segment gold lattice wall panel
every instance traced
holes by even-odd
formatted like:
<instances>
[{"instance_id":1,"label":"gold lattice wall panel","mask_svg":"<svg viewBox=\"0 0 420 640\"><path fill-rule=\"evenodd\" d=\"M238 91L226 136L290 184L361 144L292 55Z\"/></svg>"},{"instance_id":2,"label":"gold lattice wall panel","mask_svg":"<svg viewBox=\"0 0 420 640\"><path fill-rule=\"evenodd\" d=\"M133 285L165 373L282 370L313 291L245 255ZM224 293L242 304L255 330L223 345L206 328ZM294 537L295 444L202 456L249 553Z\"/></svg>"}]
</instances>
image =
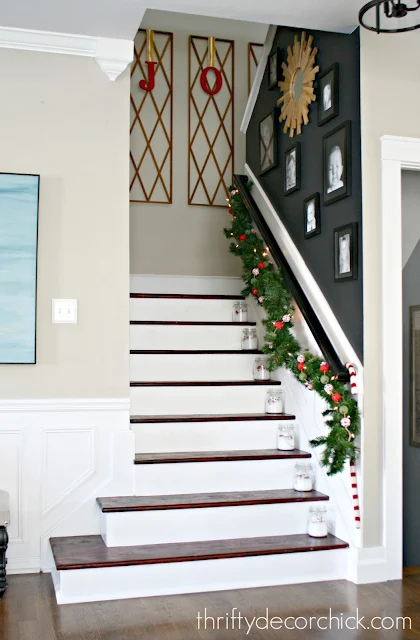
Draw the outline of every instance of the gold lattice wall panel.
<instances>
[{"instance_id":1,"label":"gold lattice wall panel","mask_svg":"<svg viewBox=\"0 0 420 640\"><path fill-rule=\"evenodd\" d=\"M232 183L234 163L234 42L230 40L216 39L215 66L222 73L223 83L220 92L214 95L207 94L202 88L200 82L201 71L209 65L208 38L191 36L189 44L189 160L188 183L188 201L189 205L214 206L226 206L226 187ZM215 82L215 74L211 71L207 76L209 88L213 89Z\"/></svg>"},{"instance_id":2,"label":"gold lattice wall panel","mask_svg":"<svg viewBox=\"0 0 420 640\"><path fill-rule=\"evenodd\" d=\"M155 70L155 88L150 92L142 90L139 86L140 80L148 80L146 31L140 30L135 39L134 59L131 72L130 179L130 202L172 204L172 155L173 121L173 33L154 31L154 59L157 63Z\"/></svg>"},{"instance_id":3,"label":"gold lattice wall panel","mask_svg":"<svg viewBox=\"0 0 420 640\"><path fill-rule=\"evenodd\" d=\"M250 43L248 45L248 93L250 93L253 83L255 76L256 71L258 66L264 44Z\"/></svg>"}]
</instances>

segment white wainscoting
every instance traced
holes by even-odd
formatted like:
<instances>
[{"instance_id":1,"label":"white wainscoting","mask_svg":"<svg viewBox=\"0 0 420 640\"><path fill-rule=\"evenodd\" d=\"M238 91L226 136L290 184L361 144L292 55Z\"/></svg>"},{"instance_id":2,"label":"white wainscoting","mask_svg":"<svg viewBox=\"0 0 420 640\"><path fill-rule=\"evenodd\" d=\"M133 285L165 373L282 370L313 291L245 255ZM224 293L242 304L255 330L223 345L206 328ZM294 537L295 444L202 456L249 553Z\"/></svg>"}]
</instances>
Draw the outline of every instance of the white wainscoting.
<instances>
[{"instance_id":1,"label":"white wainscoting","mask_svg":"<svg viewBox=\"0 0 420 640\"><path fill-rule=\"evenodd\" d=\"M96 504L96 496L107 495L129 495L134 493L134 435L129 426L129 399L47 399L43 400L0 400L0 487L10 493L11 507L11 522L9 528L8 573L49 571L53 564L49 543L50 536L100 534L100 512Z\"/></svg>"}]
</instances>

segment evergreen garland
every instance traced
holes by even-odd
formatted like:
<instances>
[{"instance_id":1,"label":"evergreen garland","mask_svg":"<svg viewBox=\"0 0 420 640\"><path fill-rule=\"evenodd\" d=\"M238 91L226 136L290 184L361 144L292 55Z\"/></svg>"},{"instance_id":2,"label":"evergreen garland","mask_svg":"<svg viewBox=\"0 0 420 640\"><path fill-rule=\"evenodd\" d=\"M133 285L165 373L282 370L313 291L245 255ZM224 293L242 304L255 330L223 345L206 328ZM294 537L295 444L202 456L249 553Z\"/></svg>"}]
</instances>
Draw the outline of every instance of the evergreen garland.
<instances>
[{"instance_id":1,"label":"evergreen garland","mask_svg":"<svg viewBox=\"0 0 420 640\"><path fill-rule=\"evenodd\" d=\"M271 371L283 366L290 370L296 378L309 389L313 389L326 401L328 408L323 412L329 431L328 435L319 437L309 442L314 447L325 445L320 464L326 468L329 476L342 472L347 460L354 462L358 454L355 439L360 429L358 407L347 386L336 379L329 370L328 364L306 350L302 351L299 343L292 334L294 308L292 302L292 296L285 286L281 270L275 271L268 257L268 249L253 227L252 219L238 192L234 187L230 187L229 213L233 216L231 227L224 229L225 236L233 241L230 245L231 253L242 258L244 288L242 293L245 297L252 295L265 310L268 317L263 321L266 331L263 352L268 354L268 366Z\"/></svg>"}]
</instances>

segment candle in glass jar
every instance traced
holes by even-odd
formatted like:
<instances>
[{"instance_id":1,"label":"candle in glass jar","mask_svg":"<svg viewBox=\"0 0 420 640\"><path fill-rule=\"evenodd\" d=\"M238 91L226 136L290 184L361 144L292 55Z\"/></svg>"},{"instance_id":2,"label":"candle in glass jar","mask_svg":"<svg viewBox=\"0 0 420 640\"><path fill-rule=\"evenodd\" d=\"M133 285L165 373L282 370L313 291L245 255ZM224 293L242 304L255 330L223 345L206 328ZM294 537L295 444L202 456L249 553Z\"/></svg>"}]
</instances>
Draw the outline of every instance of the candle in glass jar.
<instances>
[{"instance_id":1,"label":"candle in glass jar","mask_svg":"<svg viewBox=\"0 0 420 640\"><path fill-rule=\"evenodd\" d=\"M295 471L294 488L297 491L304 491L302 492L312 491L313 487L313 478L312 465L304 463L297 463L295 467Z\"/></svg>"},{"instance_id":2,"label":"candle in glass jar","mask_svg":"<svg viewBox=\"0 0 420 640\"><path fill-rule=\"evenodd\" d=\"M284 409L283 392L279 389L269 389L266 394L265 411L269 414L279 414L283 413Z\"/></svg>"},{"instance_id":3,"label":"candle in glass jar","mask_svg":"<svg viewBox=\"0 0 420 640\"><path fill-rule=\"evenodd\" d=\"M271 375L267 363L267 359L263 357L257 357L255 360L253 370L253 376L255 380L270 380Z\"/></svg>"},{"instance_id":4,"label":"candle in glass jar","mask_svg":"<svg viewBox=\"0 0 420 640\"><path fill-rule=\"evenodd\" d=\"M242 350L255 350L258 348L258 344L256 328L252 327L245 327L242 331Z\"/></svg>"},{"instance_id":5,"label":"candle in glass jar","mask_svg":"<svg viewBox=\"0 0 420 640\"><path fill-rule=\"evenodd\" d=\"M280 450L295 450L295 444L294 429L293 425L279 425L278 428L277 448Z\"/></svg>"},{"instance_id":6,"label":"candle in glass jar","mask_svg":"<svg viewBox=\"0 0 420 640\"><path fill-rule=\"evenodd\" d=\"M233 310L232 321L235 322L248 322L248 308L247 303L243 302L235 302L233 306Z\"/></svg>"},{"instance_id":7,"label":"candle in glass jar","mask_svg":"<svg viewBox=\"0 0 420 640\"><path fill-rule=\"evenodd\" d=\"M309 512L308 535L312 537L327 537L328 533L328 527L327 516L325 507L310 507Z\"/></svg>"}]
</instances>

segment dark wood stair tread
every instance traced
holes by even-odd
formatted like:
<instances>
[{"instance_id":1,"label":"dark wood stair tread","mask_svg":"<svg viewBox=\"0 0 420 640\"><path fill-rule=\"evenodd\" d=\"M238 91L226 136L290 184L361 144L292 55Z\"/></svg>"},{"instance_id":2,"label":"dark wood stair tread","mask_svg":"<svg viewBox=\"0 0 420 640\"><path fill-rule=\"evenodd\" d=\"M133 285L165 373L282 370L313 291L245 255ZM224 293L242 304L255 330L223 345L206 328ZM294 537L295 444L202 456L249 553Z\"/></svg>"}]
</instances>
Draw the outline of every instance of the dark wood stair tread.
<instances>
[{"instance_id":1,"label":"dark wood stair tread","mask_svg":"<svg viewBox=\"0 0 420 640\"><path fill-rule=\"evenodd\" d=\"M130 382L130 387L173 386L255 386L276 386L281 385L281 382L276 380L272 381L241 380L233 381L229 380L227 381L134 381Z\"/></svg>"},{"instance_id":2,"label":"dark wood stair tread","mask_svg":"<svg viewBox=\"0 0 420 640\"><path fill-rule=\"evenodd\" d=\"M135 456L135 464L151 464L174 463L206 462L229 461L264 460L277 460L307 458L311 457L310 453L296 449L289 451L282 451L275 449L270 449L264 450L249 450L215 451L183 452L165 453L137 453Z\"/></svg>"},{"instance_id":3,"label":"dark wood stair tread","mask_svg":"<svg viewBox=\"0 0 420 640\"><path fill-rule=\"evenodd\" d=\"M157 325L168 326L166 325L175 326L236 326L256 326L256 322L233 322L211 321L161 321L139 320L131 320L130 323L132 325Z\"/></svg>"},{"instance_id":4,"label":"dark wood stair tread","mask_svg":"<svg viewBox=\"0 0 420 640\"><path fill-rule=\"evenodd\" d=\"M200 414L178 415L134 415L130 417L131 424L146 423L159 423L208 422L253 421L294 420L296 416L289 414L246 413L248 414Z\"/></svg>"},{"instance_id":5,"label":"dark wood stair tread","mask_svg":"<svg viewBox=\"0 0 420 640\"><path fill-rule=\"evenodd\" d=\"M129 496L96 498L103 513L148 511L197 508L243 506L254 505L308 502L315 501L325 501L330 500L328 496L317 491L299 492L292 489L285 489L281 490L269 490L191 494L144 496Z\"/></svg>"},{"instance_id":6,"label":"dark wood stair tread","mask_svg":"<svg viewBox=\"0 0 420 640\"><path fill-rule=\"evenodd\" d=\"M209 541L159 544L121 547L106 547L100 535L49 538L57 570L69 570L168 563L269 555L341 549L347 548L349 544L330 534L324 538L313 538L305 534L277 536Z\"/></svg>"},{"instance_id":7,"label":"dark wood stair tread","mask_svg":"<svg viewBox=\"0 0 420 640\"><path fill-rule=\"evenodd\" d=\"M244 297L240 295L218 295L186 294L168 294L146 293L130 293L130 298L151 299L157 299L161 298L166 299L178 299L211 300L244 300Z\"/></svg>"},{"instance_id":8,"label":"dark wood stair tread","mask_svg":"<svg viewBox=\"0 0 420 640\"><path fill-rule=\"evenodd\" d=\"M237 355L256 354L260 354L264 353L260 350L246 350L238 349L234 350L232 349L230 350L130 350L130 355L138 355L142 354L149 355L214 355L225 355L232 354Z\"/></svg>"}]
</instances>

